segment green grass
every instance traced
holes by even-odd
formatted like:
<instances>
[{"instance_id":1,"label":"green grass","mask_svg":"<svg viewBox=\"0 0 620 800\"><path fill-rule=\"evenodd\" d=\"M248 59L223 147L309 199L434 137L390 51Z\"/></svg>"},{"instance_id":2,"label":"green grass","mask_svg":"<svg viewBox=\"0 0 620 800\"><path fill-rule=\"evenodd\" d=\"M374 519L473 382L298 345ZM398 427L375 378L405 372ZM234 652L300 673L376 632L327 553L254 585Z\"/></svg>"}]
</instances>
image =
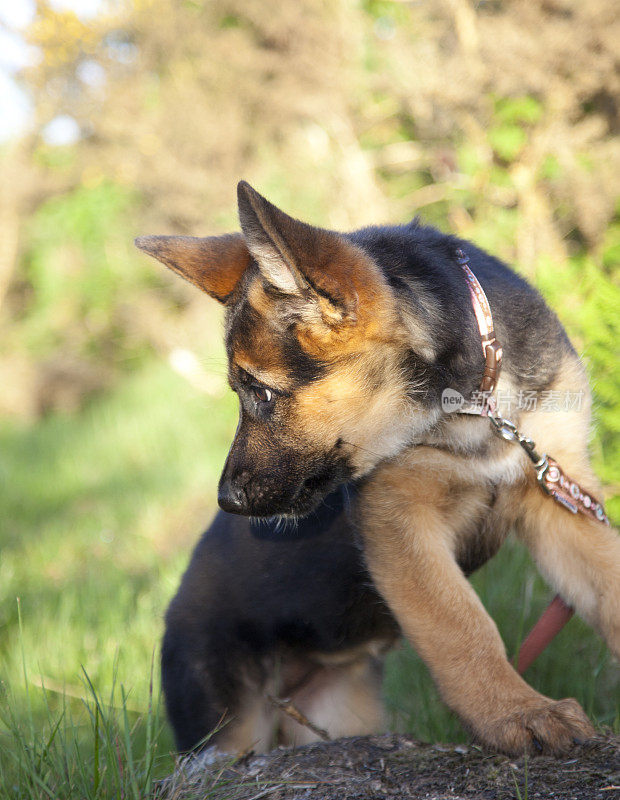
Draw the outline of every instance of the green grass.
<instances>
[{"instance_id":1,"label":"green grass","mask_svg":"<svg viewBox=\"0 0 620 800\"><path fill-rule=\"evenodd\" d=\"M80 702L65 693L50 692L42 682L37 699L23 658L23 696L18 699L9 687L4 687L0 717L3 727L3 756L0 760L0 796L15 798L94 798L128 797L135 800L152 795L156 779L157 767L169 768L170 757L159 758L159 752L163 745L169 751L160 718L161 704L153 693L154 664L151 665L148 702L142 713L133 712L125 689L114 681L108 698L103 701L84 670Z\"/></svg>"},{"instance_id":2,"label":"green grass","mask_svg":"<svg viewBox=\"0 0 620 800\"><path fill-rule=\"evenodd\" d=\"M45 737L64 711L62 729L69 719L76 724L78 744L92 736L92 721L83 702L92 710L93 690L85 680L84 669L99 699L114 696L113 706L129 713L132 726L137 723L136 741L145 740L150 696L150 667L154 654L157 661L163 613L184 568L193 542L214 511L214 491L224 455L236 424L236 403L233 395L215 400L200 394L163 364L153 364L76 416L55 415L34 426L0 428L0 549L0 678L3 690L0 741L1 780L14 780L15 754L32 752L16 734L18 729ZM157 735L162 753L173 749L168 729ZM127 692L127 702L122 702L120 683ZM18 598L23 622L19 631Z\"/></svg>"},{"instance_id":3,"label":"green grass","mask_svg":"<svg viewBox=\"0 0 620 800\"><path fill-rule=\"evenodd\" d=\"M0 798L94 798L147 796L154 780L172 769L172 737L160 710L157 660L164 610L176 587L192 545L215 509L215 486L236 422L236 402L231 393L216 399L199 393L165 364L154 361L76 415L53 415L32 426L0 426L0 681ZM552 696L575 696L597 723L619 727L618 673L599 638L574 619L526 676L537 689ZM550 596L521 548L510 546L474 577L475 584L512 653ZM391 655L385 689L395 726L424 739L456 740L465 738L457 720L442 706L424 665L409 649Z\"/></svg>"}]
</instances>

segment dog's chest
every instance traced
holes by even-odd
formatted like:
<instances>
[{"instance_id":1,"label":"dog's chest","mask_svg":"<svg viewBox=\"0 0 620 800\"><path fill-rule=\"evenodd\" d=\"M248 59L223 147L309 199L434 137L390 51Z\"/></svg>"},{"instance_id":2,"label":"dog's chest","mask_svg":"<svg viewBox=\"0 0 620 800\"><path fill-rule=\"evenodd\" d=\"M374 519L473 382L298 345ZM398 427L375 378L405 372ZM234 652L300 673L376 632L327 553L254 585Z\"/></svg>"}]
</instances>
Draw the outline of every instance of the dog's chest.
<instances>
[{"instance_id":1,"label":"dog's chest","mask_svg":"<svg viewBox=\"0 0 620 800\"><path fill-rule=\"evenodd\" d=\"M522 451L512 443L498 438L492 431L488 419L462 414L451 417L445 422L435 427L425 435L420 444L439 450L450 456L447 460L456 477L468 483L512 484L522 479L527 465Z\"/></svg>"}]
</instances>

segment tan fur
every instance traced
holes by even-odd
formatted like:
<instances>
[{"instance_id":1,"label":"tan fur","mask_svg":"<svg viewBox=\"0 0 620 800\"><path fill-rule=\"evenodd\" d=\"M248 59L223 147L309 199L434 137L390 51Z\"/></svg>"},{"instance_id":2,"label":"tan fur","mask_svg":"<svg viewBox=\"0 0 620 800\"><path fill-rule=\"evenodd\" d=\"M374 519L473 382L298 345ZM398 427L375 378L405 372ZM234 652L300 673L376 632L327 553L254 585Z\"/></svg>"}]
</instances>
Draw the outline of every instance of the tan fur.
<instances>
[{"instance_id":1,"label":"tan fur","mask_svg":"<svg viewBox=\"0 0 620 800\"><path fill-rule=\"evenodd\" d=\"M218 739L217 746L219 750L225 753L241 753L250 750L259 753L263 753L273 749L275 742L277 719L276 710L260 692L250 683L242 700L239 713L233 718L226 719Z\"/></svg>"},{"instance_id":2,"label":"tan fur","mask_svg":"<svg viewBox=\"0 0 620 800\"><path fill-rule=\"evenodd\" d=\"M236 716L225 720L217 745L223 752L243 752L250 749L256 752L267 752L276 745L301 745L320 740L319 735L276 706L269 696L289 701L315 727L325 730L332 740L343 736L363 735L383 731L388 723L381 696L383 657L389 644L385 642L369 642L362 646L335 654L315 653L304 659L284 654L276 665L266 665L272 676L265 687L259 688L252 679L248 679L244 699Z\"/></svg>"},{"instance_id":3,"label":"tan fur","mask_svg":"<svg viewBox=\"0 0 620 800\"><path fill-rule=\"evenodd\" d=\"M147 236L136 238L135 245L159 260L178 274L221 302L225 302L233 292L250 262L250 255L246 244L241 234L236 233L212 237L162 236Z\"/></svg>"},{"instance_id":4,"label":"tan fur","mask_svg":"<svg viewBox=\"0 0 620 800\"><path fill-rule=\"evenodd\" d=\"M371 657L364 657L345 664L323 667L291 698L294 705L315 725L325 730L333 740L340 737L375 733L385 729L387 725L386 715L381 698L381 687L382 673ZM301 745L316 741L320 738L310 729L296 722L289 716L281 715L280 728L283 739L287 744Z\"/></svg>"},{"instance_id":5,"label":"tan fur","mask_svg":"<svg viewBox=\"0 0 620 800\"><path fill-rule=\"evenodd\" d=\"M616 531L584 516L569 514L542 494L537 486L529 485L522 502L522 511L517 523L516 533L530 550L543 576L577 612L588 623L603 636L613 653L620 659L620 539Z\"/></svg>"},{"instance_id":6,"label":"tan fur","mask_svg":"<svg viewBox=\"0 0 620 800\"><path fill-rule=\"evenodd\" d=\"M508 662L499 633L454 559L458 535L490 514L493 522L503 525L485 505L479 489L475 485L459 483L462 466L448 454L418 449L377 470L363 495L364 540L369 567L380 593L386 598L407 636L430 668L446 703L463 719L481 741L507 752L534 752L533 733L549 752L560 752L571 744L572 738L585 738L594 730L575 701L555 703L534 691L517 674ZM460 490L452 500L454 481Z\"/></svg>"},{"instance_id":7,"label":"tan fur","mask_svg":"<svg viewBox=\"0 0 620 800\"><path fill-rule=\"evenodd\" d=\"M295 405L291 417L293 427L307 434L314 445L327 447L341 437L356 469L356 477L365 474L382 458L388 458L401 451L404 442L413 440L416 433L416 423L425 429L433 422L429 417L415 419L405 400L406 386L404 381L393 380L397 367L393 351L386 347L377 347L378 352L369 353L341 363L327 377L300 389L296 394ZM374 371L377 376L376 384L369 386L367 376Z\"/></svg>"}]
</instances>

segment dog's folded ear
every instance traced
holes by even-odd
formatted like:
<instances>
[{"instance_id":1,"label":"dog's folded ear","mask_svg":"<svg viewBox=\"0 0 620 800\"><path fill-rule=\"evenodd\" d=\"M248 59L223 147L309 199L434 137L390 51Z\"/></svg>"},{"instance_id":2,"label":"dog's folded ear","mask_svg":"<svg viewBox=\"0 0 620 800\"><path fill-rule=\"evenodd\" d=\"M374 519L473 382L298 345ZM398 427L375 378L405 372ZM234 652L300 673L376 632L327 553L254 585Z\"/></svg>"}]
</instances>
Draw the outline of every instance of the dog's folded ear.
<instances>
[{"instance_id":1,"label":"dog's folded ear","mask_svg":"<svg viewBox=\"0 0 620 800\"><path fill-rule=\"evenodd\" d=\"M361 285L368 292L376 276L367 257L343 236L335 232L314 227L291 217L272 204L242 180L238 185L238 203L240 223L248 247L266 280L283 294L296 298L296 305L301 308L304 302L319 311L325 321L343 322L356 320ZM305 316L310 318L310 310L306 308Z\"/></svg>"},{"instance_id":2,"label":"dog's folded ear","mask_svg":"<svg viewBox=\"0 0 620 800\"><path fill-rule=\"evenodd\" d=\"M230 297L251 260L250 253L241 232L219 236L206 237L174 236L140 236L134 241L137 247L160 261L187 280L222 303L226 303Z\"/></svg>"}]
</instances>

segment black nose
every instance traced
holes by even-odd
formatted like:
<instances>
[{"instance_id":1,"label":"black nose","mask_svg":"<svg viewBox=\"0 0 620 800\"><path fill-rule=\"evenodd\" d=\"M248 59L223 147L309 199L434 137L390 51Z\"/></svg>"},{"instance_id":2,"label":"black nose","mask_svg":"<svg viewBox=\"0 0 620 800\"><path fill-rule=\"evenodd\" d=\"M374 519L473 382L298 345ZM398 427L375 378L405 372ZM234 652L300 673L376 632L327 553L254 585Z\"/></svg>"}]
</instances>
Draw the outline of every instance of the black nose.
<instances>
[{"instance_id":1,"label":"black nose","mask_svg":"<svg viewBox=\"0 0 620 800\"><path fill-rule=\"evenodd\" d=\"M218 493L218 503L221 509L229 513L244 514L248 514L248 501L243 487L230 481L232 480L227 479L220 482Z\"/></svg>"}]
</instances>

